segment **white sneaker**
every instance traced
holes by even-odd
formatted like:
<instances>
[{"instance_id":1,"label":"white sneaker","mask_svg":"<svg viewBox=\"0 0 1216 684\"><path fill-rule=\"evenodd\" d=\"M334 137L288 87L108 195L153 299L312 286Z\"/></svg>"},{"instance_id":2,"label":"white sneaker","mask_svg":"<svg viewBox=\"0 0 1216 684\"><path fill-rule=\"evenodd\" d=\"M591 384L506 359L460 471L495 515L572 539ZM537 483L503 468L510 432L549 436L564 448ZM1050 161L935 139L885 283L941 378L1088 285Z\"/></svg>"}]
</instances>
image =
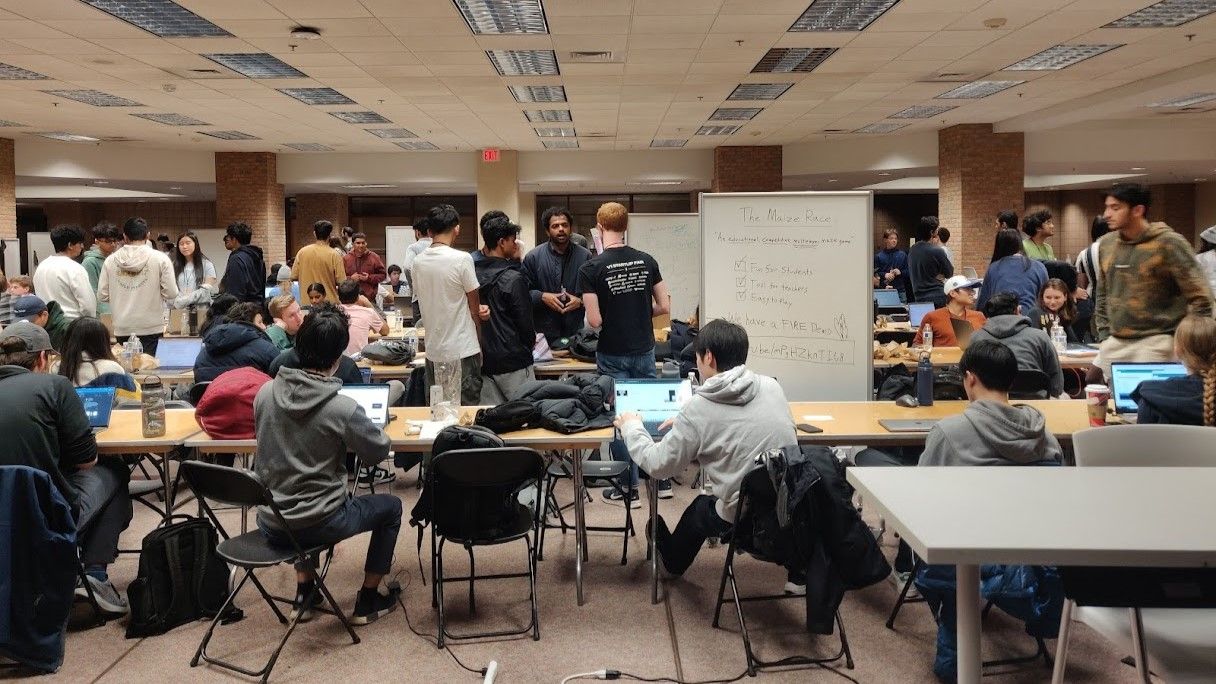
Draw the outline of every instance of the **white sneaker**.
<instances>
[{"instance_id":1,"label":"white sneaker","mask_svg":"<svg viewBox=\"0 0 1216 684\"><path fill-rule=\"evenodd\" d=\"M784 586L784 592L786 595L799 596L806 596L806 584L797 584L791 581L787 581Z\"/></svg>"},{"instance_id":2,"label":"white sneaker","mask_svg":"<svg viewBox=\"0 0 1216 684\"><path fill-rule=\"evenodd\" d=\"M113 585L108 581L99 580L92 576L86 574L86 579L91 587L96 601L101 610L109 614L124 615L128 612L128 605ZM88 600L88 593L83 585L78 584L75 591L76 597Z\"/></svg>"}]
</instances>

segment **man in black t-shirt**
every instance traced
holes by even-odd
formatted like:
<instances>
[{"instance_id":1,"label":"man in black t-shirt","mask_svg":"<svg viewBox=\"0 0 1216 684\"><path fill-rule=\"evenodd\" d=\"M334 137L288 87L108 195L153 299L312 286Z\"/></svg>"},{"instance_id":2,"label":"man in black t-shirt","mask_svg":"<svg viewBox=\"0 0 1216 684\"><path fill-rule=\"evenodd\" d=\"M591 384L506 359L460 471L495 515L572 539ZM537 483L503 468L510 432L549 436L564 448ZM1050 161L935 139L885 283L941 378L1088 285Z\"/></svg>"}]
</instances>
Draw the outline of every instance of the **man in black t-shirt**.
<instances>
[{"instance_id":1,"label":"man in black t-shirt","mask_svg":"<svg viewBox=\"0 0 1216 684\"><path fill-rule=\"evenodd\" d=\"M656 374L652 317L670 312L670 297L656 261L651 255L624 244L629 215L624 206L610 201L597 210L597 225L603 237L604 252L586 263L579 269L579 285L589 325L600 328L597 356L597 370L616 379L654 378ZM615 440L610 444L613 460L630 461L623 441ZM606 500L618 502L622 497L613 489L604 489L603 495ZM637 465L631 465L628 482L621 483L637 485ZM670 484L660 488L660 496L671 497ZM640 506L636 489L630 507Z\"/></svg>"}]
</instances>

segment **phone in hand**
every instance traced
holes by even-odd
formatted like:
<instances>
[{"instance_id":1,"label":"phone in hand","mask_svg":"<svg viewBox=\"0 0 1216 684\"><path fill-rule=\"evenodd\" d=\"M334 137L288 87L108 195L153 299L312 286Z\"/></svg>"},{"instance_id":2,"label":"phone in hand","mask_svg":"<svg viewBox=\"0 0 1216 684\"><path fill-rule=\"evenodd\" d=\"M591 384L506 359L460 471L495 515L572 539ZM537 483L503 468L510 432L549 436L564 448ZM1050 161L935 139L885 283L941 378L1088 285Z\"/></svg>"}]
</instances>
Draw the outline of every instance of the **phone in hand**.
<instances>
[{"instance_id":1,"label":"phone in hand","mask_svg":"<svg viewBox=\"0 0 1216 684\"><path fill-rule=\"evenodd\" d=\"M800 423L796 425L797 429L801 431L809 434L813 434L822 433L823 429L813 425L806 423Z\"/></svg>"}]
</instances>

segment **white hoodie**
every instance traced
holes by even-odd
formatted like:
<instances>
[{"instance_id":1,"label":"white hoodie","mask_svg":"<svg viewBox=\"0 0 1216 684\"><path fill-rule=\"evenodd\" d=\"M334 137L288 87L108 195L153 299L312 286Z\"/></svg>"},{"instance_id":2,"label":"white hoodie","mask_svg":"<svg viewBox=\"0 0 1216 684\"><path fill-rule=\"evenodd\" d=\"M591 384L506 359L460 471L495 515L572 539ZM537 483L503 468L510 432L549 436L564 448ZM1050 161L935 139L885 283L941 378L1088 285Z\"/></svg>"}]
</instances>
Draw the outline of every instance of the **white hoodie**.
<instances>
[{"instance_id":1,"label":"white hoodie","mask_svg":"<svg viewBox=\"0 0 1216 684\"><path fill-rule=\"evenodd\" d=\"M131 335L150 335L164 332L164 302L173 300L178 294L172 263L164 253L153 248L146 242L124 245L106 258L99 278L98 301L110 303L115 335L120 340Z\"/></svg>"},{"instance_id":2,"label":"white hoodie","mask_svg":"<svg viewBox=\"0 0 1216 684\"><path fill-rule=\"evenodd\" d=\"M733 523L740 485L746 474L756 467L754 460L757 455L770 449L797 445L795 428L784 392L775 379L753 373L744 366L739 366L708 379L694 394L677 416L671 429L657 444L639 421L628 421L620 430L634 463L653 478L666 478L678 475L694 458L700 462L703 476L710 482L717 497L716 512L725 521Z\"/></svg>"}]
</instances>

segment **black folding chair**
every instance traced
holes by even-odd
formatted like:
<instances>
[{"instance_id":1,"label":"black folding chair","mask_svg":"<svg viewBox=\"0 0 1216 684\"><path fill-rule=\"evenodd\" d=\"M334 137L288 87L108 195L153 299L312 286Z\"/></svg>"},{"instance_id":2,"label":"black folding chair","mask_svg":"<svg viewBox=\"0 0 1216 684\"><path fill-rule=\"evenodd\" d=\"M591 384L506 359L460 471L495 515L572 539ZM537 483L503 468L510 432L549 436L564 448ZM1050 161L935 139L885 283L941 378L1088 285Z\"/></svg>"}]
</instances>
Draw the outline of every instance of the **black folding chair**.
<instances>
[{"instance_id":1,"label":"black folding chair","mask_svg":"<svg viewBox=\"0 0 1216 684\"><path fill-rule=\"evenodd\" d=\"M536 551L544 503L539 490L544 473L544 460L537 451L527 448L490 448L447 451L434 457L428 473L428 488L434 494L431 531L432 563L435 591L433 597L438 609L438 647L443 649L446 639L456 640L521 635L531 631L533 640L539 640L539 620L535 574L537 558ZM528 577L531 616L528 624L520 629L453 635L445 626L444 582L467 581L469 585L469 612L476 613L474 586L477 579L499 579ZM523 539L527 549L527 572L483 575L476 575L473 547L502 544ZM442 554L444 545L449 540L462 546L469 555L470 570L467 576L445 577ZM530 486L538 488L535 503L532 508L519 503L516 497L519 491Z\"/></svg>"},{"instance_id":2,"label":"black folding chair","mask_svg":"<svg viewBox=\"0 0 1216 684\"><path fill-rule=\"evenodd\" d=\"M599 526L585 525L583 530L598 532L619 532L623 534L621 565L627 564L629 538L636 535L632 519L631 501L635 487L631 485L621 486L618 479L629 470L630 463L623 461L588 460L583 462L583 479L584 491L599 486L608 486L621 495L625 510L625 521L623 526ZM540 540L538 544L538 559L543 561L543 551L545 530L550 527L560 527L563 534L571 526L567 524L562 513L563 507L559 505L553 492L553 487L559 479L573 479L571 468L559 458L552 461L547 469L544 488L546 493L545 502L547 507L555 512L560 520L558 525L542 524ZM581 458L581 453L575 452L573 458Z\"/></svg>"},{"instance_id":3,"label":"black folding chair","mask_svg":"<svg viewBox=\"0 0 1216 684\"><path fill-rule=\"evenodd\" d=\"M742 596L739 591L734 563L738 553L743 552L767 562L779 563L779 560L764 558L760 550L738 547L740 524L745 518L775 507L777 496L766 468L763 464L746 475L741 485L717 599L713 623L713 628L719 628L721 609L727 601L725 594L728 583L736 611L747 662L748 675L755 676L757 670L827 664L844 658L847 669L854 669L854 664L841 617L837 610L835 621L839 633L840 648L835 655L828 657L814 657L803 655L794 655L771 661L761 660L753 650L749 632L742 608L744 602L771 601L793 599L806 600L802 595L780 594Z\"/></svg>"},{"instance_id":4,"label":"black folding chair","mask_svg":"<svg viewBox=\"0 0 1216 684\"><path fill-rule=\"evenodd\" d=\"M317 607L313 610L337 616L355 644L361 641L323 581L334 546L303 548L291 532L270 491L253 472L195 461L181 463L179 473L194 492L203 511L212 522L223 539L217 546L217 552L225 561L245 571L210 625L189 665L195 668L201 660L266 682L287 641L298 624L303 611L289 621L275 603L293 604L293 599L271 595L254 574L254 570L288 563L309 563L323 551L329 553L324 566L317 572L313 592L319 591L328 603L329 608ZM247 581L251 581L279 620L288 627L268 661L261 669L255 671L207 655L206 648L218 624L227 613ZM208 501L218 502L231 506L265 506L272 512L280 528L291 542L290 548L272 546L260 530L230 537L220 523ZM316 597L311 592L304 600L304 605L311 606Z\"/></svg>"}]
</instances>

